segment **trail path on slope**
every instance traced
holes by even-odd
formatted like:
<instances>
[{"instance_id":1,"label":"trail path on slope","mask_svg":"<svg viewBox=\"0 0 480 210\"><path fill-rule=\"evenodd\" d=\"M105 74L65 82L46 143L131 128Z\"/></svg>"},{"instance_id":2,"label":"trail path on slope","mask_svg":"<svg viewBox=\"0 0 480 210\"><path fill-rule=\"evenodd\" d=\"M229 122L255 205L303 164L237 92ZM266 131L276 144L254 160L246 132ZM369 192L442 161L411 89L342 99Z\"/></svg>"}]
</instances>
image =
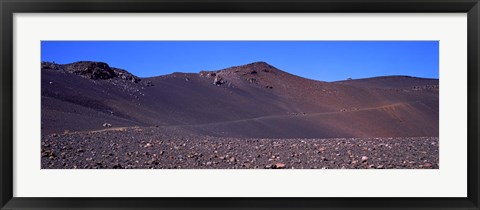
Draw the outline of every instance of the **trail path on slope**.
<instances>
[{"instance_id":1,"label":"trail path on slope","mask_svg":"<svg viewBox=\"0 0 480 210\"><path fill-rule=\"evenodd\" d=\"M295 118L299 118L316 116L329 115L343 113L356 112L372 110L376 110L396 107L400 106L409 105L426 101L432 101L430 100L416 100L418 101L413 101L407 102L397 103L381 106L355 109L342 111L323 112L317 113L307 113L303 114L301 113L294 115L290 114L280 115L271 115L252 118L227 121L208 123L197 124L179 125L172 125L170 126L189 127L205 126L212 125L220 125L228 123L234 123L243 122L256 121L268 119L273 119L286 117Z\"/></svg>"},{"instance_id":2,"label":"trail path on slope","mask_svg":"<svg viewBox=\"0 0 480 210\"><path fill-rule=\"evenodd\" d=\"M278 115L271 115L251 118L243 119L228 121L215 122L209 123L193 124L175 125L171 125L157 126L166 128L171 127L171 128L194 127L212 126L219 125L244 122L259 121L267 119L272 119L288 117L291 118L301 118L317 116L328 115L343 113L356 112L372 110L376 110L408 105L419 103L427 101L433 101L431 100L419 100L407 102L397 103L381 106L355 109L342 111L323 112L317 113L304 113L306 114L301 113L294 115L290 114ZM133 126L129 127L116 127L96 130L84 131L69 132L69 134L87 133L91 133L111 131L125 131L126 129L130 129L141 130L140 126Z\"/></svg>"}]
</instances>

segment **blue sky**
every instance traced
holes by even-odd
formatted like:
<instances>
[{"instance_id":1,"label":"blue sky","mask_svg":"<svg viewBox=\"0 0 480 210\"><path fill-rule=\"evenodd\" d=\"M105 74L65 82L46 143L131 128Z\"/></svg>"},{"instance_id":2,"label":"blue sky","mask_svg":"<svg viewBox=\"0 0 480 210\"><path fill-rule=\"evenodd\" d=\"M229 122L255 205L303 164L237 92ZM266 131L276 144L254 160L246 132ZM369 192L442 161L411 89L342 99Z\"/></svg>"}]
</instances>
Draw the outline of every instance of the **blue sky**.
<instances>
[{"instance_id":1,"label":"blue sky","mask_svg":"<svg viewBox=\"0 0 480 210\"><path fill-rule=\"evenodd\" d=\"M332 81L343 80L347 78L364 78L377 76L398 75L404 75L428 78L438 78L439 72L439 41L41 41L41 61L52 61L62 64L78 61L100 61L108 63L110 66L124 69L140 77L158 76L175 72L198 72L202 70L217 70L233 66L241 65L259 61L264 61L280 69L299 76L322 81Z\"/></svg>"}]
</instances>

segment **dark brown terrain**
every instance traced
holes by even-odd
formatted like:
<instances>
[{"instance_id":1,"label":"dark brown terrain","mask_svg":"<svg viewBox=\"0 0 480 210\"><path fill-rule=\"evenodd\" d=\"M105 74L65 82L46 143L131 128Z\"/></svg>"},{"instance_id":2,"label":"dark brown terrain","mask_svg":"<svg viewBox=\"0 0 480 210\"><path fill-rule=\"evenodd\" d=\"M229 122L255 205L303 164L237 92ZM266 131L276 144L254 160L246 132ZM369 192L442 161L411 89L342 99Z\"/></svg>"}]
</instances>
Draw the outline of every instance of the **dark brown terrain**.
<instances>
[{"instance_id":1,"label":"dark brown terrain","mask_svg":"<svg viewBox=\"0 0 480 210\"><path fill-rule=\"evenodd\" d=\"M264 62L260 62L214 71L202 71L198 73L176 73L152 78L139 78L124 70L111 67L102 62L78 62L64 65L42 62L42 168L380 168L438 168L439 85L437 79L428 79L405 76L391 76L333 82L322 82L299 77L280 70Z\"/></svg>"}]
</instances>

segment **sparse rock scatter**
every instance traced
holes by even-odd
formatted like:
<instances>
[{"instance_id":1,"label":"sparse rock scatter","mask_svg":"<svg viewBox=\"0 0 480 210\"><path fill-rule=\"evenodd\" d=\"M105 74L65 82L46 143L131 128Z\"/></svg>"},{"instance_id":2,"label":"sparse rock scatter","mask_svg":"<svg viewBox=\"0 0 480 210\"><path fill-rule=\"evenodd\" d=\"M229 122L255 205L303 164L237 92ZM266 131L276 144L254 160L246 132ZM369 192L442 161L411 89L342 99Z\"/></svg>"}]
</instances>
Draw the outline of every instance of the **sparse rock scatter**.
<instances>
[{"instance_id":1,"label":"sparse rock scatter","mask_svg":"<svg viewBox=\"0 0 480 210\"><path fill-rule=\"evenodd\" d=\"M439 168L438 137L369 138L340 138L318 139L277 139L217 137L201 135L185 134L185 130L176 128L148 127L140 130L136 128L110 129L94 132L80 132L57 135L43 136L41 150L42 168L62 168L66 169L97 168L125 169L146 168L171 169L179 168L186 169L435 169Z\"/></svg>"}]
</instances>

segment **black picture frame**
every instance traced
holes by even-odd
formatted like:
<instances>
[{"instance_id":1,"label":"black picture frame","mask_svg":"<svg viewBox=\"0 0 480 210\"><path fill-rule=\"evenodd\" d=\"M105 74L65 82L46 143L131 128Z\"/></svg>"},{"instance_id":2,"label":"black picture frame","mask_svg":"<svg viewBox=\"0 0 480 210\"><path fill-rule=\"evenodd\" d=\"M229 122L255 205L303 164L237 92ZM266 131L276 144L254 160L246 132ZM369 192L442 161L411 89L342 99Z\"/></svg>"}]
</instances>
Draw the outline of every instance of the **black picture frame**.
<instances>
[{"instance_id":1,"label":"black picture frame","mask_svg":"<svg viewBox=\"0 0 480 210\"><path fill-rule=\"evenodd\" d=\"M1 100L0 127L1 142L0 147L0 188L0 209L168 209L375 209L479 209L479 155L480 151L478 142L479 132L478 118L479 70L479 20L480 6L478 0L317 0L235 0L229 1L211 0L98 0L78 1L56 0L0 0L1 16L1 73L0 96ZM198 13L207 12L238 13L257 12L276 13L282 12L309 13L439 13L467 13L468 23L468 159L468 185L466 198L345 198L39 198L13 197L13 119L13 39L13 13L156 13Z\"/></svg>"}]
</instances>

